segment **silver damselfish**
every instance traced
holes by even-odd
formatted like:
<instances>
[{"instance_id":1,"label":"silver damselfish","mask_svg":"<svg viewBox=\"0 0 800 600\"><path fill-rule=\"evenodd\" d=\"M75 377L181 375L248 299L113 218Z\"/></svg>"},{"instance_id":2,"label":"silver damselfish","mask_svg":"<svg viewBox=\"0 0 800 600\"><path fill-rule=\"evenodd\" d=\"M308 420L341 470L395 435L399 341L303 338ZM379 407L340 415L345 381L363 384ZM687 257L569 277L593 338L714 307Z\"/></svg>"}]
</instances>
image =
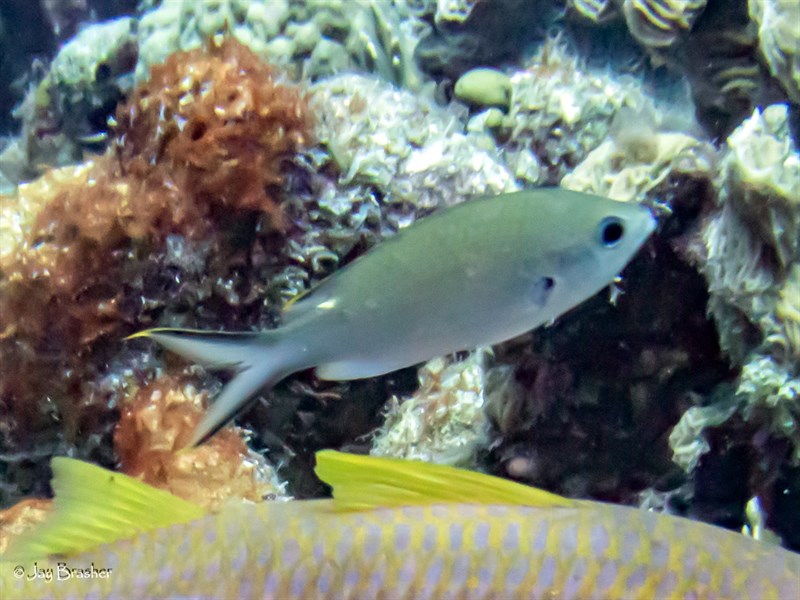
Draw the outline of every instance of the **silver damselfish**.
<instances>
[{"instance_id":1,"label":"silver damselfish","mask_svg":"<svg viewBox=\"0 0 800 600\"><path fill-rule=\"evenodd\" d=\"M232 333L156 328L130 336L151 338L168 349L209 367L233 369L237 372L197 427L192 443L201 443L233 417L260 389L271 386L292 373L313 367L318 377L328 380L347 380L377 376L445 354L498 343L549 322L610 284L655 229L655 219L646 207L558 188L550 188L506 194L467 202L440 211L409 226L325 280L285 308L282 327L264 332Z\"/></svg>"}]
</instances>

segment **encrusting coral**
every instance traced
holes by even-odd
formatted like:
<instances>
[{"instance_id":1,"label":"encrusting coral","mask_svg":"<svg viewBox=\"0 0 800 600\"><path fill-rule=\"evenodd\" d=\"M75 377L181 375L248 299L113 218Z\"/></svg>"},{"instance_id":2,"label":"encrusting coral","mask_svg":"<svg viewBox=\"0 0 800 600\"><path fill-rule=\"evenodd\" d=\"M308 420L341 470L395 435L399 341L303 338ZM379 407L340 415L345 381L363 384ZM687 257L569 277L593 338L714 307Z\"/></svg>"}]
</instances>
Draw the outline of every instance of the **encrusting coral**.
<instances>
[{"instance_id":1,"label":"encrusting coral","mask_svg":"<svg viewBox=\"0 0 800 600\"><path fill-rule=\"evenodd\" d=\"M758 109L729 135L716 181L718 207L704 218L698 263L709 287L708 311L716 323L720 344L739 376L717 385L695 405L686 410L669 437L675 460L697 481L709 477L702 472L734 459L739 473L744 473L742 493L769 508L779 506L788 486L780 480L800 462L800 366L798 356L800 305L800 154L791 137L787 105L779 104ZM792 531L796 517L784 514L781 522L774 521L777 533L796 544Z\"/></svg>"},{"instance_id":2,"label":"encrusting coral","mask_svg":"<svg viewBox=\"0 0 800 600\"><path fill-rule=\"evenodd\" d=\"M779 299L775 309L776 323L780 328L780 333L769 335L766 340L766 344L777 343L783 350L784 357L789 361L795 361L800 363L800 264L795 264L779 291Z\"/></svg>"},{"instance_id":3,"label":"encrusting coral","mask_svg":"<svg viewBox=\"0 0 800 600\"><path fill-rule=\"evenodd\" d=\"M396 397L391 399L385 421L375 438L370 452L374 455L413 459L465 467L475 467L476 453L488 444L487 430L488 424L484 411L484 378L491 353L485 349L478 349L465 360L448 363L444 358L433 359L419 369L419 388L415 394L401 403Z\"/></svg>"},{"instance_id":4,"label":"encrusting coral","mask_svg":"<svg viewBox=\"0 0 800 600\"><path fill-rule=\"evenodd\" d=\"M800 29L797 24L800 20L800 4L794 0L748 0L749 14L758 26L759 46L773 76L780 82L789 98L795 103L800 102Z\"/></svg>"},{"instance_id":5,"label":"encrusting coral","mask_svg":"<svg viewBox=\"0 0 800 600\"><path fill-rule=\"evenodd\" d=\"M756 111L729 136L727 142L729 150L723 167L721 189L721 202L731 202L739 215L749 223L751 228L772 251L780 267L785 270L800 255L800 156L790 134L789 109L786 104L776 104Z\"/></svg>"},{"instance_id":6,"label":"encrusting coral","mask_svg":"<svg viewBox=\"0 0 800 600\"><path fill-rule=\"evenodd\" d=\"M646 101L639 81L632 77L612 77L606 73L592 71L582 65L580 59L570 51L562 39L551 39L546 42L523 69L510 74L510 105L505 115L493 107L472 117L468 127L473 132L483 131L492 136L514 176L530 185L553 185L606 139L615 113L623 107L639 110Z\"/></svg>"},{"instance_id":7,"label":"encrusting coral","mask_svg":"<svg viewBox=\"0 0 800 600\"><path fill-rule=\"evenodd\" d=\"M661 132L640 123L646 112L635 119L636 125L627 125L625 130L616 131L611 137L589 153L584 160L562 179L561 185L569 189L588 192L623 201L641 202L647 198L658 197L659 202L674 204L677 196L684 196L697 185L692 182L710 182L714 174L716 151L711 145L693 136L678 132Z\"/></svg>"},{"instance_id":8,"label":"encrusting coral","mask_svg":"<svg viewBox=\"0 0 800 600\"><path fill-rule=\"evenodd\" d=\"M118 108L109 152L82 165L52 172L1 203L2 207L27 206L28 226L20 226L1 208L3 228L14 231L14 242L0 257L0 362L14 367L1 371L0 400L8 416L1 441L3 447L25 447L20 437L47 427L55 438L77 443L81 416L97 400L87 389L116 351L120 336L147 321L168 302L181 302L169 285L169 272L153 273L179 239L215 248L217 273L226 274L213 282L217 290L203 293L206 300L224 303L237 294L220 289L228 273L238 267L236 252L257 222L266 234L284 225L278 206L283 162L310 138L311 118L302 91L281 81L277 72L236 40L223 37L212 39L206 48L172 55L166 63L153 68L151 79L137 89L130 100ZM63 421L59 427L48 426L53 411Z\"/></svg>"}]
</instances>

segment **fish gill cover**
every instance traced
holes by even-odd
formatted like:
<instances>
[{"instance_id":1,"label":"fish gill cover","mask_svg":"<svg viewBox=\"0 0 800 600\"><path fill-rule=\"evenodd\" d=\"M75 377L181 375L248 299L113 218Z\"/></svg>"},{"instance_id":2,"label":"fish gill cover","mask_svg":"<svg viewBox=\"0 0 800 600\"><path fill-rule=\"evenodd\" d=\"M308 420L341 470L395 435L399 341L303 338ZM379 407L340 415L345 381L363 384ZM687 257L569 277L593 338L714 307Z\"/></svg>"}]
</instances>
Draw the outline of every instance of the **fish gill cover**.
<instances>
[{"instance_id":1,"label":"fish gill cover","mask_svg":"<svg viewBox=\"0 0 800 600\"><path fill-rule=\"evenodd\" d=\"M24 74L25 94L14 113L19 129L0 141L0 298L0 504L48 492L50 456L71 454L123 469L192 499L255 498L283 492L267 460L299 496L319 495L323 489L311 471L314 449L341 447L473 466L572 496L610 500L689 515L740 530L757 514L790 548L800 549L800 397L798 278L800 215L796 31L779 25L793 22L794 3L779 0L659 2L478 0L444 1L180 1L113 4L118 18L93 24L89 10L74 17L85 26L30 29L47 59L14 50L12 1L0 7L0 37L3 107L14 96L11 80ZM238 422L252 431L225 430L193 461L175 453L199 417L198 404L221 389L218 377L122 337L153 325L263 330L277 325L282 304L413 221L471 196L492 195L547 183L661 208L659 232L625 271L613 304L601 294L547 328L501 345L365 381L324 383L304 373L282 382ZM0 520L5 529L39 512L17 509ZM30 14L55 10L50 2L30 2ZM65 15L52 13L47 23L64 23Z\"/></svg>"}]
</instances>

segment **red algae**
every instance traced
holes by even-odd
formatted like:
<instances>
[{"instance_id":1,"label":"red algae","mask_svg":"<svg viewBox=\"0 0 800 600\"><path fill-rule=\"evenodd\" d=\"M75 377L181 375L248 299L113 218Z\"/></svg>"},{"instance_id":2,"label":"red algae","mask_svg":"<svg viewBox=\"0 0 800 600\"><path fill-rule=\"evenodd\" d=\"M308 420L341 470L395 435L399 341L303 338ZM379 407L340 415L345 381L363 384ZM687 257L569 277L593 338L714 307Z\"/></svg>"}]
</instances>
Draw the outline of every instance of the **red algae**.
<instances>
[{"instance_id":1,"label":"red algae","mask_svg":"<svg viewBox=\"0 0 800 600\"><path fill-rule=\"evenodd\" d=\"M257 502L278 491L269 485L258 468L256 456L249 450L242 436L232 428L225 428L205 444L195 448L185 448L203 414L206 395L175 376L164 376L139 390L125 406L115 432L114 443L121 462L121 470L146 482L210 509L216 509L227 498L240 498Z\"/></svg>"},{"instance_id":2,"label":"red algae","mask_svg":"<svg viewBox=\"0 0 800 600\"><path fill-rule=\"evenodd\" d=\"M237 223L262 214L277 232L284 224L279 207L281 164L310 138L311 118L303 91L281 80L277 72L236 40L212 38L204 48L174 54L118 108L109 151L81 165L50 171L34 182L21 186L15 196L0 198L0 212L20 209L23 225L13 224L15 242L0 244L0 365L0 408L7 417L0 431L0 448L33 447L37 435L54 436L71 444L94 433L81 415L109 399L86 394L86 382L99 375L119 349L119 339L152 318L146 312L153 299L143 297L143 272L166 251L168 236L178 235L190 240L209 240L225 260L241 260L224 247Z\"/></svg>"},{"instance_id":3,"label":"red algae","mask_svg":"<svg viewBox=\"0 0 800 600\"><path fill-rule=\"evenodd\" d=\"M219 42L210 39L209 47L171 55L164 64L153 67L150 80L139 88L128 103L117 111L116 151L123 173L178 189L191 200L191 207L205 211L249 209L270 212L278 226L283 223L275 196L280 180L280 161L307 141L311 123L301 90L278 84L275 70L232 37ZM175 222L192 227L198 220L190 213L184 219L178 208Z\"/></svg>"}]
</instances>

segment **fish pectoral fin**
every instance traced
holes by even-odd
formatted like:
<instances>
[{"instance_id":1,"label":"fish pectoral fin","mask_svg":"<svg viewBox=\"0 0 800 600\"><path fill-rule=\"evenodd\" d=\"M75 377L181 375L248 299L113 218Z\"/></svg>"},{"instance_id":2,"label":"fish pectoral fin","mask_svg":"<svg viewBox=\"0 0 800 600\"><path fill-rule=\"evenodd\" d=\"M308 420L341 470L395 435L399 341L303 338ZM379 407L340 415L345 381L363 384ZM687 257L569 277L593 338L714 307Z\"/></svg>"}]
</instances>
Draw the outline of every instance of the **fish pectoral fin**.
<instances>
[{"instance_id":1,"label":"fish pectoral fin","mask_svg":"<svg viewBox=\"0 0 800 600\"><path fill-rule=\"evenodd\" d=\"M141 532L197 519L206 514L205 509L163 490L158 489L125 474L108 470L93 464L66 457L54 457L51 463L53 474L52 486L56 495L50 513L42 522L12 541L3 556L4 560L36 559L55 554L71 555L85 551L105 543L132 537Z\"/></svg>"},{"instance_id":2,"label":"fish pectoral fin","mask_svg":"<svg viewBox=\"0 0 800 600\"><path fill-rule=\"evenodd\" d=\"M383 507L438 504L443 503L497 504L547 507L573 507L579 505L575 501L519 483L472 471L418 461L350 454L324 450L316 453L316 473L325 482L333 487L334 507L338 510L365 510Z\"/></svg>"}]
</instances>

